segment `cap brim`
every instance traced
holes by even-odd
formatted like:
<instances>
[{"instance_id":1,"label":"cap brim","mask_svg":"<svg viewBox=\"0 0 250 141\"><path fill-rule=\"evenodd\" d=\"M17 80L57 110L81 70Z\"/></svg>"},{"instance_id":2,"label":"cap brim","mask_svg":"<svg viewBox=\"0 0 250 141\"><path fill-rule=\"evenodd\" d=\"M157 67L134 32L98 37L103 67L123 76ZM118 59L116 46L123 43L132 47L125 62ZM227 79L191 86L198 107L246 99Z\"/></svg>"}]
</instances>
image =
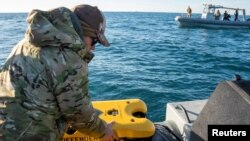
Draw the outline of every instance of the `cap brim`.
<instances>
[{"instance_id":1,"label":"cap brim","mask_svg":"<svg viewBox=\"0 0 250 141\"><path fill-rule=\"evenodd\" d=\"M97 38L100 44L101 44L106 47L109 47L110 45L110 44L107 39L103 33L97 33Z\"/></svg>"}]
</instances>

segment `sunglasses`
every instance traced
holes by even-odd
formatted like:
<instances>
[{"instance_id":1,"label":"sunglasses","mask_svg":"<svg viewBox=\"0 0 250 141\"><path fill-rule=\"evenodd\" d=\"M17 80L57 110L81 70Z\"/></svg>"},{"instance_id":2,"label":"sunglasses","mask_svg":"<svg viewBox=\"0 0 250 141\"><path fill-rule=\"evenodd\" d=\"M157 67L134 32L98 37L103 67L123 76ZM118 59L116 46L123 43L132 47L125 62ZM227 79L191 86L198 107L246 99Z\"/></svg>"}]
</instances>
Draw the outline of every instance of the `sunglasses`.
<instances>
[{"instance_id":1,"label":"sunglasses","mask_svg":"<svg viewBox=\"0 0 250 141\"><path fill-rule=\"evenodd\" d=\"M91 37L92 41L91 46L94 46L97 42L98 44L98 39L93 37Z\"/></svg>"}]
</instances>

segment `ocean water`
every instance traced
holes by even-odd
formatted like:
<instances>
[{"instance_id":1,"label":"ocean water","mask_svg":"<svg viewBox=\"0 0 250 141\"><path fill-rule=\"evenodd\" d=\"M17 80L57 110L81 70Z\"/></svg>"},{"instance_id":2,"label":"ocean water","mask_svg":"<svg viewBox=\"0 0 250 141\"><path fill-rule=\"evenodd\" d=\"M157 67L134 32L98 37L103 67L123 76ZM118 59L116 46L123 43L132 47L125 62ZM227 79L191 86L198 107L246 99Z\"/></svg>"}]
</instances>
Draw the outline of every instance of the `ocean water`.
<instances>
[{"instance_id":1,"label":"ocean water","mask_svg":"<svg viewBox=\"0 0 250 141\"><path fill-rule=\"evenodd\" d=\"M107 23L106 35L111 44L111 48L107 48L97 45L95 52L95 57L89 65L90 93L93 100L111 100L135 98L140 98L146 103L148 108L147 117L151 120L156 122L165 120L165 110L167 102L177 102L189 100L206 99L210 96L218 83L224 80L233 80L235 74L240 74L245 79L250 79L249 73L250 71L250 29L220 29L198 28L182 28L174 21L174 17L181 14L175 13L153 13L127 12L105 12ZM0 13L0 66L2 66L14 45L23 37L27 27L26 20L27 13Z\"/></svg>"}]
</instances>

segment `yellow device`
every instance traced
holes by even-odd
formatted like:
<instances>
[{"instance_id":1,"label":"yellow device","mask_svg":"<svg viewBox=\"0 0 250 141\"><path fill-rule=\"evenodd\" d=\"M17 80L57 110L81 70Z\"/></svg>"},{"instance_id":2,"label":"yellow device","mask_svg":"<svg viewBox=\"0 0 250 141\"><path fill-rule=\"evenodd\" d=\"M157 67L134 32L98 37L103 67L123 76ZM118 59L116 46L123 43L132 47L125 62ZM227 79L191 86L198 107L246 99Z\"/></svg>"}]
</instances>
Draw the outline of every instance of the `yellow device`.
<instances>
[{"instance_id":1,"label":"yellow device","mask_svg":"<svg viewBox=\"0 0 250 141\"><path fill-rule=\"evenodd\" d=\"M154 124L149 120L146 117L147 107L145 103L141 100L139 99L125 99L123 100L99 101L95 101L91 103L93 103L93 107L101 112L102 113L98 116L102 119L107 122L115 121L115 124L113 125L113 129L117 134L119 138L144 138L152 136L154 134L155 130ZM74 140L95 141L100 141L100 139L89 136L75 130L73 129L70 130L69 129L67 134L66 132L61 140L62 141Z\"/></svg>"}]
</instances>

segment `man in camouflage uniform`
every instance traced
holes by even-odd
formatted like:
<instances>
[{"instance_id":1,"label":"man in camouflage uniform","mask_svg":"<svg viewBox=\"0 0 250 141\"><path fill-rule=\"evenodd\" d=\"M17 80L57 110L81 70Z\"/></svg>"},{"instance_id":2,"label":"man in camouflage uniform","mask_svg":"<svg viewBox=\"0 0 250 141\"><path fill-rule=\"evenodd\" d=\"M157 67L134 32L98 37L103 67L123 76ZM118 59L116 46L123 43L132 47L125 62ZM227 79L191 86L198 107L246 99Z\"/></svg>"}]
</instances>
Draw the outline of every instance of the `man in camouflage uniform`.
<instances>
[{"instance_id":1,"label":"man in camouflage uniform","mask_svg":"<svg viewBox=\"0 0 250 141\"><path fill-rule=\"evenodd\" d=\"M113 124L107 124L99 118L92 106L88 90L88 63L93 57L92 51L95 47L95 43L98 42L105 46L110 46L104 35L105 21L104 16L98 8L87 5L78 5L71 10L62 7L47 11L34 10L30 12L27 19L28 27L24 39L15 46L3 67L0 74L0 141L58 141L64 133L68 124L77 130L93 136L103 138L103 140L113 140L117 138L111 127Z\"/></svg>"}]
</instances>

